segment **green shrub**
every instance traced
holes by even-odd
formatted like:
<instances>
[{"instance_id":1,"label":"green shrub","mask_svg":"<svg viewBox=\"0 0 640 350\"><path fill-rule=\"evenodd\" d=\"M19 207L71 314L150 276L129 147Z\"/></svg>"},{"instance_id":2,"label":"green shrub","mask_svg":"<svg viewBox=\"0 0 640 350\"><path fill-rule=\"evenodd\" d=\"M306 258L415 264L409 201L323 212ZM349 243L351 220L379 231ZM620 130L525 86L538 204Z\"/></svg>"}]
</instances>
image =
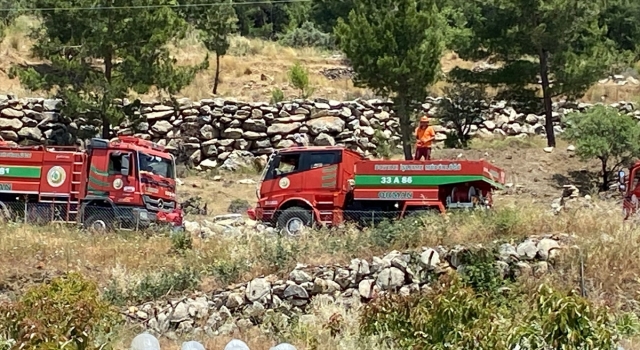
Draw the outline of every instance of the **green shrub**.
<instances>
[{"instance_id":1,"label":"green shrub","mask_svg":"<svg viewBox=\"0 0 640 350\"><path fill-rule=\"evenodd\" d=\"M296 240L278 236L274 238L275 242L271 239L267 238L262 240L259 242L260 250L259 257L265 262L265 266L271 266L274 271L278 271L291 268L294 266L301 250L300 243Z\"/></svg>"},{"instance_id":2,"label":"green shrub","mask_svg":"<svg viewBox=\"0 0 640 350\"><path fill-rule=\"evenodd\" d=\"M248 270L248 264L244 261L236 259L234 260L219 260L215 261L211 268L210 272L218 281L224 285L227 285L235 282L239 279L241 274L247 270Z\"/></svg>"},{"instance_id":3,"label":"green shrub","mask_svg":"<svg viewBox=\"0 0 640 350\"><path fill-rule=\"evenodd\" d=\"M286 46L299 48L300 47L317 47L327 49L333 49L335 45L335 40L332 35L321 31L315 27L314 23L306 21L299 27L289 31L285 34L281 36L279 40L282 45Z\"/></svg>"},{"instance_id":4,"label":"green shrub","mask_svg":"<svg viewBox=\"0 0 640 350\"><path fill-rule=\"evenodd\" d=\"M105 290L103 294L104 299L116 305L123 305L127 303L138 303L156 299L171 293L178 293L184 291L194 290L200 284L200 272L188 266L179 269L170 271L164 270L160 273L148 274L143 277L135 286L122 286L115 281L112 281Z\"/></svg>"},{"instance_id":5,"label":"green shrub","mask_svg":"<svg viewBox=\"0 0 640 350\"><path fill-rule=\"evenodd\" d=\"M523 350L548 349L613 349L618 340L615 323L608 315L605 309L597 309L585 299L573 294L564 294L544 285L531 295L526 294L527 286L515 286L504 299L487 294L479 294L465 284L457 274L452 273L441 277L433 291L405 296L394 294L384 295L365 306L360 319L360 331L362 336L377 336L388 339L391 347L406 349L485 349L508 350L518 347Z\"/></svg>"},{"instance_id":6,"label":"green shrub","mask_svg":"<svg viewBox=\"0 0 640 350\"><path fill-rule=\"evenodd\" d=\"M615 322L605 310L594 306L587 300L573 292L567 295L554 290L546 285L541 285L531 301L535 303L535 307L529 314L525 316L521 325L517 327L511 338L514 343L519 343L521 347L525 344L532 349L544 349L548 348L565 349L615 349L619 339Z\"/></svg>"},{"instance_id":7,"label":"green shrub","mask_svg":"<svg viewBox=\"0 0 640 350\"><path fill-rule=\"evenodd\" d=\"M190 233L184 231L173 233L171 234L172 250L173 252L182 253L193 248L193 241Z\"/></svg>"},{"instance_id":8,"label":"green shrub","mask_svg":"<svg viewBox=\"0 0 640 350\"><path fill-rule=\"evenodd\" d=\"M502 237L516 235L518 234L522 223L522 220L519 213L516 209L510 208L503 208L492 213L491 223L493 227L494 235L498 237Z\"/></svg>"},{"instance_id":9,"label":"green shrub","mask_svg":"<svg viewBox=\"0 0 640 350\"><path fill-rule=\"evenodd\" d=\"M420 244L424 233L426 232L430 235L437 235L440 231L440 217L427 214L421 215L416 215L419 213L415 213L399 220L383 220L372 227L369 236L371 244L378 247L387 248L394 247L398 249L405 249L414 247ZM367 223L363 217L363 223Z\"/></svg>"},{"instance_id":10,"label":"green shrub","mask_svg":"<svg viewBox=\"0 0 640 350\"><path fill-rule=\"evenodd\" d=\"M284 93L281 89L276 87L277 88L272 89L271 92L271 104L276 104L280 102L284 101L285 98Z\"/></svg>"},{"instance_id":11,"label":"green shrub","mask_svg":"<svg viewBox=\"0 0 640 350\"><path fill-rule=\"evenodd\" d=\"M310 97L314 93L314 88L310 86L309 74L308 70L299 63L301 62L296 62L290 69L288 73L289 81L294 87L300 91L300 97L305 99Z\"/></svg>"},{"instance_id":12,"label":"green shrub","mask_svg":"<svg viewBox=\"0 0 640 350\"><path fill-rule=\"evenodd\" d=\"M109 303L103 301L99 296L97 286L77 273L73 273L53 279L50 283L36 286L30 289L16 303L7 303L0 305L0 331L6 334L8 339L13 339L17 343L11 348L20 348L50 350L66 349L79 350L108 349L109 338L120 319Z\"/></svg>"},{"instance_id":13,"label":"green shrub","mask_svg":"<svg viewBox=\"0 0 640 350\"><path fill-rule=\"evenodd\" d=\"M465 285L470 287L477 293L493 293L497 292L499 288L505 284L505 282L495 264L496 258L494 251L484 248L466 250L460 253L460 262L463 268L458 270Z\"/></svg>"}]
</instances>

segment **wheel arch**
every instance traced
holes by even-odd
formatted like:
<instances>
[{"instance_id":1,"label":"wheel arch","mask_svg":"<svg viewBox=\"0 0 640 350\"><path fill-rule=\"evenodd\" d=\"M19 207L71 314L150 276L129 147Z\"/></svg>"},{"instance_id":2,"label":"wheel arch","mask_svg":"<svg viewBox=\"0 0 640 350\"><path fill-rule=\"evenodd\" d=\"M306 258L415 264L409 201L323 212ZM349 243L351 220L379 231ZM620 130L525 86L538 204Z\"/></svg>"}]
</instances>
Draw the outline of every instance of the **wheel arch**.
<instances>
[{"instance_id":1,"label":"wheel arch","mask_svg":"<svg viewBox=\"0 0 640 350\"><path fill-rule=\"evenodd\" d=\"M87 216L85 212L87 207L110 208L115 212L115 205L110 198L100 197L87 197L82 201L78 215L81 219L81 224L85 221Z\"/></svg>"},{"instance_id":2,"label":"wheel arch","mask_svg":"<svg viewBox=\"0 0 640 350\"><path fill-rule=\"evenodd\" d=\"M276 212L274 216L274 220L277 221L281 213L285 210L292 207L300 207L306 209L311 210L314 220L317 220L319 217L317 210L313 207L309 201L303 198L292 198L287 200L280 204L280 205L276 210Z\"/></svg>"}]
</instances>

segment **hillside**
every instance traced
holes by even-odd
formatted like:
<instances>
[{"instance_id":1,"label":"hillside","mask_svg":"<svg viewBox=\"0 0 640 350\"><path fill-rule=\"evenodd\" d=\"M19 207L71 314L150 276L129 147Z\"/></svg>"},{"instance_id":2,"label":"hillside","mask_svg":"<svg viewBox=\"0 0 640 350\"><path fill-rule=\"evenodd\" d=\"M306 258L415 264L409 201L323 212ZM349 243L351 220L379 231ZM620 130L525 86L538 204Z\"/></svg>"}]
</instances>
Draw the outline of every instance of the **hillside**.
<instances>
[{"instance_id":1,"label":"hillside","mask_svg":"<svg viewBox=\"0 0 640 350\"><path fill-rule=\"evenodd\" d=\"M344 57L339 53L313 48L296 49L283 46L276 42L233 36L228 54L221 59L221 79L218 97L228 97L247 102L268 102L272 99L271 89L280 88L288 99L297 96L297 91L289 84L287 71L298 60L309 70L311 84L315 89L314 96L339 100L350 100L356 98L375 98L374 94L367 89L354 87L348 66L344 64ZM31 40L28 36L31 28L39 24L33 17L21 16L7 31L7 36L0 45L0 49L3 59L0 63L0 94L12 94L18 97L45 97L41 92L25 90L17 79L9 79L7 75L8 70L13 64L38 63L30 55ZM629 70L626 75L613 78L603 77L603 81L597 84L587 91L581 100L585 102L598 102L637 101L640 96L640 88L637 71ZM206 50L198 39L198 33L193 31L183 40L171 46L171 52L180 64L190 65L200 63L206 54ZM211 90L215 69L215 61L211 56L209 69L198 74L195 80L179 94L192 99L212 98ZM441 60L442 70L446 73L456 66L470 68L476 66L481 67L486 64L462 61L455 53L448 53ZM444 84L440 82L430 89L433 95L441 95ZM158 98L158 94L150 93L145 99L149 100Z\"/></svg>"},{"instance_id":2,"label":"hillside","mask_svg":"<svg viewBox=\"0 0 640 350\"><path fill-rule=\"evenodd\" d=\"M337 227L310 227L297 237L285 236L270 225L248 219L245 211L255 204L260 168L273 150L300 145L344 145L372 157L398 158L399 119L391 103L377 98L370 90L354 87L342 54L318 48L293 48L262 39L287 32L293 6L306 4L273 2L237 9L239 17L250 23L252 36L233 36L228 53L222 58L219 95L210 94L216 61L178 94L176 101L158 101L163 97L154 92L139 97L145 102L128 112L141 118L139 123L118 120L111 130L118 135L132 135L157 142L177 157L177 199L185 210L184 233L160 229L96 233L73 224L43 222L58 215L54 205L5 197L18 214L0 221L0 350L24 347L59 349L65 341L75 348L129 350L133 337L145 331L157 335L163 350L178 349L184 340L198 340L209 350L222 350L232 338L244 340L251 350L272 350L277 343L289 342L299 350L379 350L430 349L446 343L455 349L582 349L583 344L594 344L589 349L640 350L640 229L635 221L622 221L621 195L617 190L599 191L601 162L580 160L575 146L562 137L569 114L587 112L595 103L605 102L633 127L640 118L640 64L619 76L603 77L578 101L553 101L551 116L558 140L556 148L547 148L544 132L545 116L540 110L525 110L522 105L495 99L484 105L482 117L469 122L472 139L467 149L449 148L447 141L453 126L433 118L436 138L432 159L485 159L506 171L506 188L495 192L492 210L452 211L357 227L352 221ZM0 136L4 141L29 144L53 141L58 144L81 143L100 133L100 127L89 118L64 116L57 101L38 91L28 91L7 73L14 64L39 64L31 55L30 29L39 24L33 17L21 16L12 24L0 46ZM207 54L196 31L190 31L187 38L169 46L179 65L198 64ZM314 94L308 99L291 101L299 94L290 84L287 70L298 61L309 70ZM489 62L466 62L450 51L440 61L445 73L456 67L483 68ZM433 116L443 99L428 97L420 108ZM276 87L285 93L284 103L269 103ZM442 95L444 82L431 87L432 95ZM349 213L369 219L372 212Z\"/></svg>"}]
</instances>

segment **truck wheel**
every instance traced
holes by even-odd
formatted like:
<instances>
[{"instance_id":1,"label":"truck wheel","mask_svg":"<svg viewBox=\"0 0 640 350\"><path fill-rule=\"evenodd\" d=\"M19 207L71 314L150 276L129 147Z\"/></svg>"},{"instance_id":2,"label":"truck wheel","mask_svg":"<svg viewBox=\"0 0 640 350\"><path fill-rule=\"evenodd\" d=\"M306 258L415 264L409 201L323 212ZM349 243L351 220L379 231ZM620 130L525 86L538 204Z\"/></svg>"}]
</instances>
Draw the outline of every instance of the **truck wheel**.
<instances>
[{"instance_id":1,"label":"truck wheel","mask_svg":"<svg viewBox=\"0 0 640 350\"><path fill-rule=\"evenodd\" d=\"M93 215L86 220L84 224L85 229L93 233L104 234L113 231L115 226L114 224L114 220L110 218L103 215Z\"/></svg>"},{"instance_id":2,"label":"truck wheel","mask_svg":"<svg viewBox=\"0 0 640 350\"><path fill-rule=\"evenodd\" d=\"M301 207L292 207L283 211L279 217L277 223L278 227L284 230L287 234L291 236L295 236L299 235L304 226L310 227L312 222L313 217L311 211L305 209Z\"/></svg>"}]
</instances>

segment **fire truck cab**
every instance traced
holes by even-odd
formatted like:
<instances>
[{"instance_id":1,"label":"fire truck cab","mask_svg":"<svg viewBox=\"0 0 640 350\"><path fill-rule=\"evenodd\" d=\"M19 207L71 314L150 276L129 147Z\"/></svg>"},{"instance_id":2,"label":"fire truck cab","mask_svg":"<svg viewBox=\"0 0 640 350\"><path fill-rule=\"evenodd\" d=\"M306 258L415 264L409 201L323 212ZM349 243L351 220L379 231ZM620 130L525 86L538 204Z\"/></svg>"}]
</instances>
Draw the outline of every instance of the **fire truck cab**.
<instances>
[{"instance_id":1,"label":"fire truck cab","mask_svg":"<svg viewBox=\"0 0 640 350\"><path fill-rule=\"evenodd\" d=\"M26 222L54 222L77 223L87 228L99 231L114 229L136 229L148 227L153 223L163 223L181 229L183 216L176 199L175 161L172 155L164 151L163 147L152 142L133 137L120 137L111 141L95 138L91 140L86 150L80 150L76 147L52 146L18 146L5 143L0 144L0 213L6 217L23 217Z\"/></svg>"}]
</instances>

